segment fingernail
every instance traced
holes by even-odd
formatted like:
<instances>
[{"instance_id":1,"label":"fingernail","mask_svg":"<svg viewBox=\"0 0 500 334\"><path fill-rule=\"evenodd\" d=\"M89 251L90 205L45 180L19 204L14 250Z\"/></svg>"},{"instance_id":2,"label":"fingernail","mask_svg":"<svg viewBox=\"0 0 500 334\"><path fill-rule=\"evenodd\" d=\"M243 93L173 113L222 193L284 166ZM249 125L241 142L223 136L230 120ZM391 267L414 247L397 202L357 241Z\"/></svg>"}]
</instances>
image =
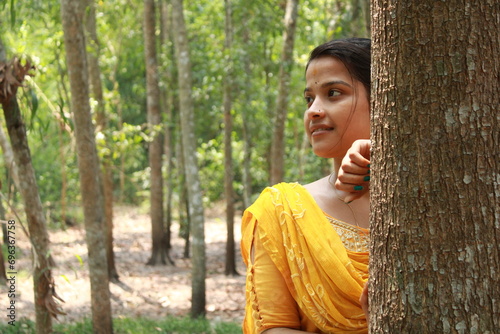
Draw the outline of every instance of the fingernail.
<instances>
[{"instance_id":1,"label":"fingernail","mask_svg":"<svg viewBox=\"0 0 500 334\"><path fill-rule=\"evenodd\" d=\"M368 163L367 168L370 168L370 164L369 165Z\"/></svg>"},{"instance_id":2,"label":"fingernail","mask_svg":"<svg viewBox=\"0 0 500 334\"><path fill-rule=\"evenodd\" d=\"M365 176L363 179L363 181L370 181L370 176Z\"/></svg>"},{"instance_id":3,"label":"fingernail","mask_svg":"<svg viewBox=\"0 0 500 334\"><path fill-rule=\"evenodd\" d=\"M363 190L363 186L361 186L357 185L359 186L354 186L354 190L356 191Z\"/></svg>"}]
</instances>

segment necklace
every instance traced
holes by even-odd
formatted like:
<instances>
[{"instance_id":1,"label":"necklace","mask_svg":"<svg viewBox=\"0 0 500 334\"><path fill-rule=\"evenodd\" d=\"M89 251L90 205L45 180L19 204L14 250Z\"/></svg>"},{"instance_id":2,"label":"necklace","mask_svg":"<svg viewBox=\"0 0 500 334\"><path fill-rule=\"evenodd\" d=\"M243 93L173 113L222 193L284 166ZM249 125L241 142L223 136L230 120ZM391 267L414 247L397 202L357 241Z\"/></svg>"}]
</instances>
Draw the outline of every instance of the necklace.
<instances>
[{"instance_id":1,"label":"necklace","mask_svg":"<svg viewBox=\"0 0 500 334\"><path fill-rule=\"evenodd\" d=\"M340 197L332 179L334 177L335 171L334 171L329 175L328 180L328 182L332 188L332 189L334 192L336 198L346 205L349 209L353 217L355 223L357 227L361 229L358 222L357 217L353 209L350 205L351 202L345 202L345 198L343 199Z\"/></svg>"},{"instance_id":2,"label":"necklace","mask_svg":"<svg viewBox=\"0 0 500 334\"><path fill-rule=\"evenodd\" d=\"M332 181L333 176L334 178L335 172L333 172L329 175L328 180L328 182L332 188L334 192L337 199L341 201L345 204L349 206L350 208L349 204L352 202L345 202L345 198L342 198L340 197L336 188L333 179Z\"/></svg>"}]
</instances>

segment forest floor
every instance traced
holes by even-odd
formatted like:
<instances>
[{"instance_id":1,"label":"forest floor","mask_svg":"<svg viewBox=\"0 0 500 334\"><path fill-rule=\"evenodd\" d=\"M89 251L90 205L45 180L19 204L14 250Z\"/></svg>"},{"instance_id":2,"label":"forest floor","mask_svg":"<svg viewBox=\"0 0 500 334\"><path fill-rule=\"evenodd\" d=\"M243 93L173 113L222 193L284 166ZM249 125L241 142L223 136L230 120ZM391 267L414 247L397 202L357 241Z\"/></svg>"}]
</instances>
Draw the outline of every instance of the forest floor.
<instances>
[{"instance_id":1,"label":"forest floor","mask_svg":"<svg viewBox=\"0 0 500 334\"><path fill-rule=\"evenodd\" d=\"M172 256L176 266L149 266L145 264L151 255L151 227L149 215L141 212L138 208L126 207L116 207L114 217L114 246L116 266L119 276L119 283L110 283L113 317L140 317L158 319L168 316L185 316L189 314L191 303L191 261L182 258L184 242L178 235L178 224L174 222L172 230ZM240 233L240 216L235 217L235 235L237 251L236 257L237 267L240 276L224 276L226 235L225 214L222 207L217 207L207 211L205 218L207 278L206 283L207 318L214 321L242 322L244 310L244 297L245 271L239 251ZM82 224L62 230L50 230L51 251L57 266L53 271L57 293L65 302L61 304L63 310L67 315L59 316L59 322L74 322L90 317L90 284L87 263L87 250L85 242L85 230ZM18 272L16 284L16 320L23 318L34 320L33 287L29 244L26 236L16 233L17 260L16 265ZM1 306L7 305L7 290L4 285L0 289Z\"/></svg>"}]
</instances>

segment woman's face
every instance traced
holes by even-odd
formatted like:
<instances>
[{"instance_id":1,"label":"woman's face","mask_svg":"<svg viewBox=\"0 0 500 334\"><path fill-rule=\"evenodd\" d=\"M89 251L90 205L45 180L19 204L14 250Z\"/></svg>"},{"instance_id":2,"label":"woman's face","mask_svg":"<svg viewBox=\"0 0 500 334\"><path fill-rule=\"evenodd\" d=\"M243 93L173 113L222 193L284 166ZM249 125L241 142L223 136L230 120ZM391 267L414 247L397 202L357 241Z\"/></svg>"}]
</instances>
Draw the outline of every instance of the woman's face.
<instances>
[{"instance_id":1,"label":"woman's face","mask_svg":"<svg viewBox=\"0 0 500 334\"><path fill-rule=\"evenodd\" d=\"M356 139L370 139L370 122L369 101L366 89L362 83L354 79L341 61L331 56L324 56L311 61L306 72L306 87L303 93L307 103L307 109L304 115L304 121L305 129L315 154L321 157L328 158L344 157L347 151Z\"/></svg>"}]
</instances>

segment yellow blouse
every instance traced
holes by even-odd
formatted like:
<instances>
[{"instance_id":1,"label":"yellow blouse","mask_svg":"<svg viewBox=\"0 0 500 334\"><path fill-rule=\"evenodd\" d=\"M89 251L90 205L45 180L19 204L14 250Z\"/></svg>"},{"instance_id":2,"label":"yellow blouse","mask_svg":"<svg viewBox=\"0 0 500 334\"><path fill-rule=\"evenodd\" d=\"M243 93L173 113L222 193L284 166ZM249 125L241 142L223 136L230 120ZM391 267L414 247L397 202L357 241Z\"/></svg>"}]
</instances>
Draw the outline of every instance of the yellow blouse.
<instances>
[{"instance_id":1,"label":"yellow blouse","mask_svg":"<svg viewBox=\"0 0 500 334\"><path fill-rule=\"evenodd\" d=\"M246 296L246 312L243 329L245 333L260 333L268 328L283 327L292 328L319 333L368 333L366 319L359 303L359 296L368 277L368 231L337 220L324 214L307 190L298 184L282 183L273 187L266 188L254 204L244 212L242 228L242 254L247 267Z\"/></svg>"}]
</instances>

